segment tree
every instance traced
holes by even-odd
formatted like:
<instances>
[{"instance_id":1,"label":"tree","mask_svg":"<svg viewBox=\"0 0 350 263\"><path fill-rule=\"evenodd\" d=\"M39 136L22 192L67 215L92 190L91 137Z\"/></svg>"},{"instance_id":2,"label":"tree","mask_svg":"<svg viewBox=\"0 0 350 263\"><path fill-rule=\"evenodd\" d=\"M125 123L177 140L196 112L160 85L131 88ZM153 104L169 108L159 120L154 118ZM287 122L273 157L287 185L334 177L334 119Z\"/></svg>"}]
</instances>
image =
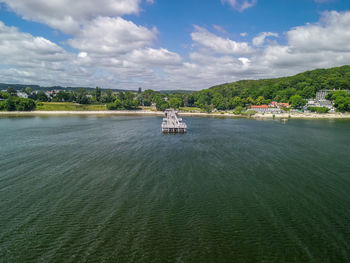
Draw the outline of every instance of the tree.
<instances>
[{"instance_id":1,"label":"tree","mask_svg":"<svg viewBox=\"0 0 350 263\"><path fill-rule=\"evenodd\" d=\"M37 94L37 100L41 102L45 102L49 101L49 99L45 92L43 91L39 91Z\"/></svg>"},{"instance_id":2,"label":"tree","mask_svg":"<svg viewBox=\"0 0 350 263\"><path fill-rule=\"evenodd\" d=\"M96 86L95 93L95 97L97 102L100 102L101 100L101 88L97 87Z\"/></svg>"},{"instance_id":3,"label":"tree","mask_svg":"<svg viewBox=\"0 0 350 263\"><path fill-rule=\"evenodd\" d=\"M307 101L304 99L299 95L295 95L290 98L289 102L292 108L297 109L297 108L301 108L306 105Z\"/></svg>"},{"instance_id":4,"label":"tree","mask_svg":"<svg viewBox=\"0 0 350 263\"><path fill-rule=\"evenodd\" d=\"M167 109L168 107L169 109L169 105L168 102L163 99L165 98L163 98L159 96L159 97L156 98L156 106L157 110L163 111Z\"/></svg>"},{"instance_id":5,"label":"tree","mask_svg":"<svg viewBox=\"0 0 350 263\"><path fill-rule=\"evenodd\" d=\"M65 102L69 101L69 94L67 92L63 91L59 91L53 99L54 101L61 102Z\"/></svg>"},{"instance_id":6,"label":"tree","mask_svg":"<svg viewBox=\"0 0 350 263\"><path fill-rule=\"evenodd\" d=\"M5 101L0 101L0 111L2 111L6 110L5 105Z\"/></svg>"},{"instance_id":7,"label":"tree","mask_svg":"<svg viewBox=\"0 0 350 263\"><path fill-rule=\"evenodd\" d=\"M88 104L92 101L89 100L91 99L87 97L87 93L85 89L79 88L81 89L78 89L76 98L76 102L80 104Z\"/></svg>"},{"instance_id":8,"label":"tree","mask_svg":"<svg viewBox=\"0 0 350 263\"><path fill-rule=\"evenodd\" d=\"M246 104L244 102L240 97L236 96L230 100L230 108L233 109L237 108L238 107L242 107Z\"/></svg>"},{"instance_id":9,"label":"tree","mask_svg":"<svg viewBox=\"0 0 350 263\"><path fill-rule=\"evenodd\" d=\"M178 109L181 105L182 103L181 99L180 99L176 97L172 97L171 99L170 97L169 104L170 108Z\"/></svg>"},{"instance_id":10,"label":"tree","mask_svg":"<svg viewBox=\"0 0 350 263\"><path fill-rule=\"evenodd\" d=\"M0 98L2 99L6 99L10 97L10 94L6 92L1 92L0 90Z\"/></svg>"},{"instance_id":11,"label":"tree","mask_svg":"<svg viewBox=\"0 0 350 263\"><path fill-rule=\"evenodd\" d=\"M13 87L9 87L7 90L7 93L11 96L17 96L17 92Z\"/></svg>"},{"instance_id":12,"label":"tree","mask_svg":"<svg viewBox=\"0 0 350 263\"><path fill-rule=\"evenodd\" d=\"M259 96L256 100L256 105L260 105L264 104L265 98L263 96Z\"/></svg>"},{"instance_id":13,"label":"tree","mask_svg":"<svg viewBox=\"0 0 350 263\"><path fill-rule=\"evenodd\" d=\"M218 93L215 93L212 100L211 101L215 108L219 110L226 110L227 108L226 102L222 94Z\"/></svg>"},{"instance_id":14,"label":"tree","mask_svg":"<svg viewBox=\"0 0 350 263\"><path fill-rule=\"evenodd\" d=\"M242 113L243 109L243 107L242 106L239 106L235 107L235 108L233 112L234 114L239 115Z\"/></svg>"},{"instance_id":15,"label":"tree","mask_svg":"<svg viewBox=\"0 0 350 263\"><path fill-rule=\"evenodd\" d=\"M16 110L19 111L30 111L34 109L35 109L35 103L32 99L22 98L17 98L16 100L15 98L15 102Z\"/></svg>"},{"instance_id":16,"label":"tree","mask_svg":"<svg viewBox=\"0 0 350 263\"><path fill-rule=\"evenodd\" d=\"M301 95L303 98L308 99L315 97L315 88L312 86L308 86L306 87L302 90Z\"/></svg>"},{"instance_id":17,"label":"tree","mask_svg":"<svg viewBox=\"0 0 350 263\"><path fill-rule=\"evenodd\" d=\"M308 111L309 110L312 112L323 113L327 113L329 112L329 108L325 107L308 107Z\"/></svg>"},{"instance_id":18,"label":"tree","mask_svg":"<svg viewBox=\"0 0 350 263\"><path fill-rule=\"evenodd\" d=\"M111 89L107 89L106 92L106 102L112 102L113 100L113 91Z\"/></svg>"},{"instance_id":19,"label":"tree","mask_svg":"<svg viewBox=\"0 0 350 263\"><path fill-rule=\"evenodd\" d=\"M118 110L123 109L122 102L121 104L120 100L116 99L113 103L108 103L107 105L107 109L112 110Z\"/></svg>"},{"instance_id":20,"label":"tree","mask_svg":"<svg viewBox=\"0 0 350 263\"><path fill-rule=\"evenodd\" d=\"M6 111L15 111L16 109L16 105L15 98L13 97L8 98L10 99L5 100L4 106L3 106Z\"/></svg>"},{"instance_id":21,"label":"tree","mask_svg":"<svg viewBox=\"0 0 350 263\"><path fill-rule=\"evenodd\" d=\"M24 90L24 91L27 95L31 95L32 93L32 89L30 87L26 87Z\"/></svg>"}]
</instances>

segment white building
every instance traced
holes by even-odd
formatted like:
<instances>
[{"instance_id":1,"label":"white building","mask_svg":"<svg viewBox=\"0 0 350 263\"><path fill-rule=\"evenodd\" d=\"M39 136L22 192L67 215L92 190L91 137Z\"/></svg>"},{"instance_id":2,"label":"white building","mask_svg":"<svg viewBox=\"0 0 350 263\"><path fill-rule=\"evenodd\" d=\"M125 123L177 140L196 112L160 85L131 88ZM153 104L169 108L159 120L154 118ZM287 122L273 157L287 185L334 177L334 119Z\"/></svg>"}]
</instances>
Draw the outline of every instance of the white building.
<instances>
[{"instance_id":1,"label":"white building","mask_svg":"<svg viewBox=\"0 0 350 263\"><path fill-rule=\"evenodd\" d=\"M28 95L26 93L19 91L17 91L17 96L21 98L28 98Z\"/></svg>"}]
</instances>

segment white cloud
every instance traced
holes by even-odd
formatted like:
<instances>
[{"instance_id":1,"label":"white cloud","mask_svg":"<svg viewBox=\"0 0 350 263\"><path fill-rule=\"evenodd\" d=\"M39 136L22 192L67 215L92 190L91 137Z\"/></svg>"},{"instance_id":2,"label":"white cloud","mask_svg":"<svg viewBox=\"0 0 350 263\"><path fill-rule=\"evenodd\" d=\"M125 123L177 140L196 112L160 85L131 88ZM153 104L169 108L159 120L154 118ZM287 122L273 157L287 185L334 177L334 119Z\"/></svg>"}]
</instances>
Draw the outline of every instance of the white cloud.
<instances>
[{"instance_id":1,"label":"white cloud","mask_svg":"<svg viewBox=\"0 0 350 263\"><path fill-rule=\"evenodd\" d=\"M221 0L221 1L224 5L225 3L229 4L232 7L240 11L244 11L244 10L252 7L256 5L257 4L257 0Z\"/></svg>"},{"instance_id":2,"label":"white cloud","mask_svg":"<svg viewBox=\"0 0 350 263\"><path fill-rule=\"evenodd\" d=\"M266 38L269 37L278 37L278 34L277 33L267 32L264 32L260 33L257 37L253 38L253 40L252 41L254 46L262 46L264 43Z\"/></svg>"},{"instance_id":3,"label":"white cloud","mask_svg":"<svg viewBox=\"0 0 350 263\"><path fill-rule=\"evenodd\" d=\"M350 12L339 13L335 11L332 12L325 12L322 16L320 22L315 24L309 24L297 27L287 32L289 43L292 49L307 52L332 51L337 52L350 52Z\"/></svg>"},{"instance_id":4,"label":"white cloud","mask_svg":"<svg viewBox=\"0 0 350 263\"><path fill-rule=\"evenodd\" d=\"M305 70L350 64L350 12L326 12L321 17L319 22L296 27L280 34L281 38L275 33L263 32L249 42L240 42L233 39L220 37L204 28L195 26L191 35L193 45L188 56L183 56L164 48L155 48L158 33L156 29L141 26L122 18L98 17L86 22L76 34L67 43L76 49L77 53L71 53L47 39L20 32L17 28L7 26L0 22L0 77L3 82L28 83L45 85L92 86L99 85L106 88L117 88L136 89L140 87L158 89L202 89L212 85L244 79L253 79L291 75ZM265 41L267 37L279 37L271 41Z\"/></svg>"},{"instance_id":5,"label":"white cloud","mask_svg":"<svg viewBox=\"0 0 350 263\"><path fill-rule=\"evenodd\" d=\"M216 31L223 34L227 34L227 32L222 26L216 25L214 23L213 27Z\"/></svg>"},{"instance_id":6,"label":"white cloud","mask_svg":"<svg viewBox=\"0 0 350 263\"><path fill-rule=\"evenodd\" d=\"M179 80L187 81L194 88L207 86L244 79L253 79L285 76L292 75L307 70L318 68L326 68L350 64L350 12L338 13L340 12L327 12L322 15L319 23L312 24L308 24L291 29L285 33L284 45L280 44L276 41L265 43L266 37L278 37L277 33L263 32L253 39L252 43L257 48L250 48L250 51L244 56L237 58L235 52L232 52L232 44L222 44L236 42L229 39L223 39L202 29L195 28L195 32L204 32L201 37L191 34L197 50L189 55L190 61L184 64L183 68L172 72L173 77Z\"/></svg>"},{"instance_id":7,"label":"white cloud","mask_svg":"<svg viewBox=\"0 0 350 263\"><path fill-rule=\"evenodd\" d=\"M165 49L159 49L147 48L145 49L135 50L129 55L127 59L137 65L141 65L140 64L148 66L177 66L181 65L182 59L179 55L173 52L171 52Z\"/></svg>"},{"instance_id":8,"label":"white cloud","mask_svg":"<svg viewBox=\"0 0 350 263\"><path fill-rule=\"evenodd\" d=\"M130 14L136 14L140 12L140 2L143 0L101 0L97 1L75 0L74 1L68 0L0 0L0 2L6 3L9 8L21 16L25 19L40 22L48 25L53 28L57 28L66 33L75 33L79 31L80 25L98 16L120 16Z\"/></svg>"},{"instance_id":9,"label":"white cloud","mask_svg":"<svg viewBox=\"0 0 350 263\"><path fill-rule=\"evenodd\" d=\"M23 33L14 27L9 27L5 25L0 21L0 55L1 59L0 64L0 77L3 82L28 83L48 84L57 83L73 84L80 82L84 84L84 79L88 75L84 74L84 70L74 66L72 62L75 56L67 52L56 44L42 37L35 37L27 33Z\"/></svg>"},{"instance_id":10,"label":"white cloud","mask_svg":"<svg viewBox=\"0 0 350 263\"><path fill-rule=\"evenodd\" d=\"M124 54L136 49L142 48L151 44L156 37L157 33L157 29L150 30L146 27L138 26L131 21L127 21L122 18L99 17L85 24L83 28L75 35L77 36L67 41L71 46L81 51L103 55L111 55Z\"/></svg>"},{"instance_id":11,"label":"white cloud","mask_svg":"<svg viewBox=\"0 0 350 263\"><path fill-rule=\"evenodd\" d=\"M59 62L63 61L67 59L67 54L64 49L63 49L52 42L44 38L40 37L34 37L30 34L24 33L19 32L17 28L13 27L8 27L0 21L0 55L2 64L9 63L16 66L20 67L24 65L40 66L43 61L48 62Z\"/></svg>"},{"instance_id":12,"label":"white cloud","mask_svg":"<svg viewBox=\"0 0 350 263\"><path fill-rule=\"evenodd\" d=\"M227 38L223 38L216 35L210 32L204 28L197 26L195 26L195 31L191 35L192 39L196 44L202 48L208 49L218 54L233 54L231 55L247 54L252 53L252 49L247 42L237 42Z\"/></svg>"},{"instance_id":13,"label":"white cloud","mask_svg":"<svg viewBox=\"0 0 350 263\"><path fill-rule=\"evenodd\" d=\"M244 37L248 36L248 33L247 32L243 32L239 34L241 35L240 36Z\"/></svg>"}]
</instances>

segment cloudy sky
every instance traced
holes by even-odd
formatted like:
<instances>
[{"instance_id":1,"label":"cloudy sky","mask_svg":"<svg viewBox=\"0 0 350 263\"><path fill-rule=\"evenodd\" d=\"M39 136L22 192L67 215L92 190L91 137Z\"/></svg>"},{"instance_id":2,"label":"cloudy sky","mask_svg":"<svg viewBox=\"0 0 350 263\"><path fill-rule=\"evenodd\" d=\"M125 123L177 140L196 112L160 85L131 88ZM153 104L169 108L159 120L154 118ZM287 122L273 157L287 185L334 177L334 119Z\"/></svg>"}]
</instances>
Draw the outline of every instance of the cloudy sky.
<instances>
[{"instance_id":1,"label":"cloudy sky","mask_svg":"<svg viewBox=\"0 0 350 263\"><path fill-rule=\"evenodd\" d=\"M244 79L255 79L285 76L317 68L325 68L350 64L350 0L134 0L0 0L0 82L47 85L78 86L100 86L104 88L142 89L184 89L199 90L217 84Z\"/></svg>"}]
</instances>

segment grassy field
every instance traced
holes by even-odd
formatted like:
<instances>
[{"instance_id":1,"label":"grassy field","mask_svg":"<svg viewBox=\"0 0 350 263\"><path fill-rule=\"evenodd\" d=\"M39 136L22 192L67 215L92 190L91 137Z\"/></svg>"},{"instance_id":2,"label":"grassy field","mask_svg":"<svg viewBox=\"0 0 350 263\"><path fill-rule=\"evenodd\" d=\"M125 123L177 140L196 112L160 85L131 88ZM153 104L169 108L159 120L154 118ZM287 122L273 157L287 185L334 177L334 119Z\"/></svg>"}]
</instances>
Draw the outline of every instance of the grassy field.
<instances>
[{"instance_id":1,"label":"grassy field","mask_svg":"<svg viewBox=\"0 0 350 263\"><path fill-rule=\"evenodd\" d=\"M42 103L37 103L36 110L41 111L106 111L107 109L106 105L82 105L74 103L60 103L48 102L44 102Z\"/></svg>"}]
</instances>

